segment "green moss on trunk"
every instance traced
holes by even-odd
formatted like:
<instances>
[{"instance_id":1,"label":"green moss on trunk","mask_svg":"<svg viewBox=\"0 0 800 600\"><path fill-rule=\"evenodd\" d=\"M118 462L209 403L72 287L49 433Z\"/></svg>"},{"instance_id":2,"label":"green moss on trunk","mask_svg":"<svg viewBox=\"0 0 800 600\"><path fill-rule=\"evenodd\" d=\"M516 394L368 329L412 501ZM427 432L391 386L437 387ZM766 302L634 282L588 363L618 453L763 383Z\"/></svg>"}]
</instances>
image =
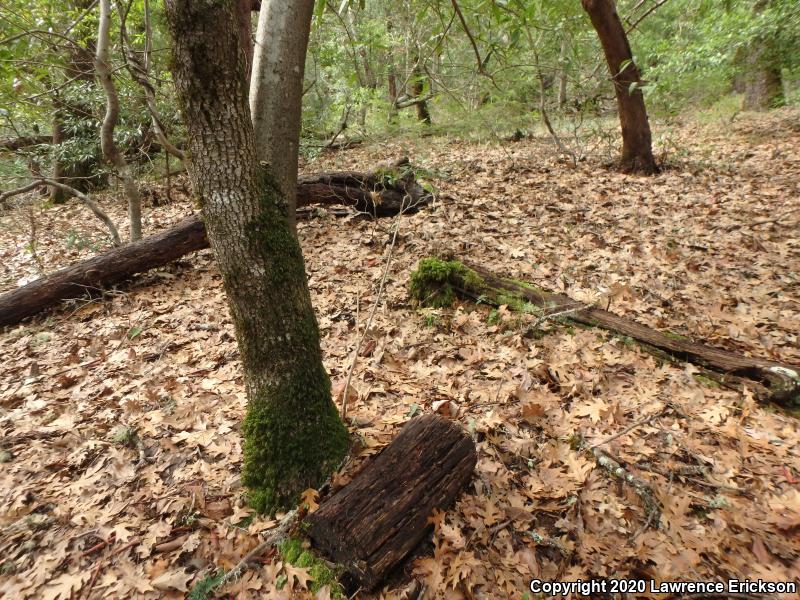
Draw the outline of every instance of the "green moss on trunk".
<instances>
[{"instance_id":1,"label":"green moss on trunk","mask_svg":"<svg viewBox=\"0 0 800 600\"><path fill-rule=\"evenodd\" d=\"M261 512L270 513L295 506L301 492L309 488L317 488L338 466L348 451L350 437L331 400L329 379L321 365L316 373L310 372L303 376L297 373L288 376L284 384L262 389L258 395L250 398L242 430L244 441L244 463L242 479L248 490L248 499L252 507Z\"/></svg>"},{"instance_id":2,"label":"green moss on trunk","mask_svg":"<svg viewBox=\"0 0 800 600\"><path fill-rule=\"evenodd\" d=\"M244 462L242 480L248 491L249 502L257 511L268 513L296 506L300 493L306 489L319 487L338 466L348 451L350 437L332 401L330 381L322 362L318 327L311 303L301 249L286 216L288 204L267 171L263 175L258 214L244 227L244 242L255 263L264 265L258 282L252 282L252 269L245 266L229 275L230 296L242 299L233 309L248 389L248 410L242 427Z\"/></svg>"}]
</instances>

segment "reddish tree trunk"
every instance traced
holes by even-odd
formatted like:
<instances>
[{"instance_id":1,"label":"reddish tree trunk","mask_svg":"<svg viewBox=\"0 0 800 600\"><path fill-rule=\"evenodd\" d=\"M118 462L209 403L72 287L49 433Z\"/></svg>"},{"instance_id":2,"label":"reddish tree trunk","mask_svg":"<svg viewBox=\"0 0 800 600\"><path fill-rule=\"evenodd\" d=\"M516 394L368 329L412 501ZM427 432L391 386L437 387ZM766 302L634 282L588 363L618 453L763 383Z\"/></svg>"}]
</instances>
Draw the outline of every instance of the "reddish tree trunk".
<instances>
[{"instance_id":1,"label":"reddish tree trunk","mask_svg":"<svg viewBox=\"0 0 800 600\"><path fill-rule=\"evenodd\" d=\"M650 174L659 171L652 152L651 133L642 92L638 87L641 83L640 73L632 58L632 52L623 26L617 13L614 0L581 0L583 7L587 13L599 37L614 84L617 101L623 141L622 156L619 163L623 171Z\"/></svg>"}]
</instances>

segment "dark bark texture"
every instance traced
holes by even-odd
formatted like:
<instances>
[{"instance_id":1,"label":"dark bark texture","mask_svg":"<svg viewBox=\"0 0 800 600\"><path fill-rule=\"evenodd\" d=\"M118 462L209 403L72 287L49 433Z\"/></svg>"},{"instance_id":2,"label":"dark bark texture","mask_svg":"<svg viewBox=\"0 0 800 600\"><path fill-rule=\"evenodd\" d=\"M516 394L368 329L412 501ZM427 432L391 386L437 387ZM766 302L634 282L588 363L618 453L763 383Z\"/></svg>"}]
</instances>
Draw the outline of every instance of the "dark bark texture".
<instances>
[{"instance_id":1,"label":"dark bark texture","mask_svg":"<svg viewBox=\"0 0 800 600\"><path fill-rule=\"evenodd\" d=\"M614 0L581 0L583 7L587 13L597 33L602 46L614 86L617 100L623 143L620 167L624 172L651 174L659 171L652 152L652 136L641 89L630 90L632 84L641 85L641 79L639 71L633 60L632 52L623 26L617 12Z\"/></svg>"},{"instance_id":2,"label":"dark bark texture","mask_svg":"<svg viewBox=\"0 0 800 600\"><path fill-rule=\"evenodd\" d=\"M169 230L128 245L105 252L87 260L75 264L0 296L0 327L12 325L51 307L63 300L80 297L101 290L141 272L165 265L187 254L209 246L204 223L200 215L196 214L185 219ZM299 178L297 194L299 206L314 204L343 205L353 206L363 212L377 217L416 212L433 198L413 178L407 159L402 159L369 173L347 172L304 175Z\"/></svg>"},{"instance_id":3,"label":"dark bark texture","mask_svg":"<svg viewBox=\"0 0 800 600\"><path fill-rule=\"evenodd\" d=\"M191 162L190 178L201 205L209 237L221 273L237 335L248 401L247 414L242 425L244 460L242 482L248 488L250 505L264 513L294 505L304 489L319 486L341 461L348 449L348 434L331 399L329 379L322 362L318 328L310 298L302 253L288 218L289 199L283 194L268 164L258 162L248 100L245 59L233 0L166 0L166 11L173 42L173 73L187 130Z\"/></svg>"},{"instance_id":4,"label":"dark bark texture","mask_svg":"<svg viewBox=\"0 0 800 600\"><path fill-rule=\"evenodd\" d=\"M310 526L309 533L314 545L348 570L366 590L374 589L386 576L422 539L430 529L428 520L434 509L444 510L452 504L470 480L477 460L474 442L459 425L439 415L427 415L410 420L393 441L347 485L335 494L306 519Z\"/></svg>"}]
</instances>

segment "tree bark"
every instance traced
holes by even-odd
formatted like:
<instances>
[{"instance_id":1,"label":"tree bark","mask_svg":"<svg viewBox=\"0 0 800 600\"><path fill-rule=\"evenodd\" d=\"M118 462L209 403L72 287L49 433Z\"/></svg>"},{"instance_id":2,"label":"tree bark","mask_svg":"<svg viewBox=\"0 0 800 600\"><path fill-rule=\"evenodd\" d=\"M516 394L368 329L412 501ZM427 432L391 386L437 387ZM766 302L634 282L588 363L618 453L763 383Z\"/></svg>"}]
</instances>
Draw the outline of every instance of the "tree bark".
<instances>
[{"instance_id":1,"label":"tree bark","mask_svg":"<svg viewBox=\"0 0 800 600\"><path fill-rule=\"evenodd\" d=\"M295 225L295 189L297 178L303 76L314 0L269 0L262 3L257 29L252 73L250 82L249 101L255 134L257 161L269 164L275 180L287 203L286 212L293 229Z\"/></svg>"},{"instance_id":2,"label":"tree bark","mask_svg":"<svg viewBox=\"0 0 800 600\"><path fill-rule=\"evenodd\" d=\"M430 529L428 520L434 509L445 510L452 504L471 478L477 458L474 442L459 425L438 415L426 415L410 420L394 440L347 485L322 504L318 510L306 519L310 526L309 533L315 546L346 568L366 590L373 590L398 563L414 549Z\"/></svg>"},{"instance_id":3,"label":"tree bark","mask_svg":"<svg viewBox=\"0 0 800 600\"><path fill-rule=\"evenodd\" d=\"M250 80L254 56L254 48L251 18L251 13L254 9L253 4L253 0L236 0L237 17L238 23L240 42L245 56L246 64L245 68L248 85Z\"/></svg>"},{"instance_id":4,"label":"tree bark","mask_svg":"<svg viewBox=\"0 0 800 600\"><path fill-rule=\"evenodd\" d=\"M739 72L734 81L734 89L744 94L743 108L747 110L762 111L782 105L784 101L780 58L778 49L775 42L771 39L762 35L756 35L746 45L739 47L733 60ZM768 9L770 4L770 0L757 0L752 8L754 18Z\"/></svg>"},{"instance_id":5,"label":"tree bark","mask_svg":"<svg viewBox=\"0 0 800 600\"><path fill-rule=\"evenodd\" d=\"M349 444L348 433L331 399L330 382L322 361L318 327L309 292L302 253L287 212L295 199L295 184L287 191L287 175L294 170L296 180L298 138L281 119L298 123L302 68L282 70L276 79L263 60L268 49L275 65L292 66L303 54L310 24L312 2L308 2L307 21L298 3L282 3L282 11L261 7L268 25L274 18L282 26L269 30L275 37L260 36L253 77L261 140L274 140L274 154L280 154L280 164L257 155L255 132L249 109L244 57L241 51L234 0L166 0L166 10L173 41L173 72L187 130L191 162L190 178L202 208L210 242L221 273L237 335L248 401L247 413L242 425L244 462L242 477L252 507L263 513L293 506L303 490L320 486L346 455ZM286 155L295 157L289 170Z\"/></svg>"},{"instance_id":6,"label":"tree bark","mask_svg":"<svg viewBox=\"0 0 800 600\"><path fill-rule=\"evenodd\" d=\"M581 0L583 7L587 13L597 33L602 46L614 86L617 101L623 141L622 155L620 161L620 167L624 172L650 174L659 171L652 152L652 136L641 89L632 85L641 86L640 72L633 61L632 52L623 26L617 13L614 0Z\"/></svg>"},{"instance_id":7,"label":"tree bark","mask_svg":"<svg viewBox=\"0 0 800 600\"><path fill-rule=\"evenodd\" d=\"M421 68L418 63L414 70L410 85L410 89L418 120L427 125L431 124L431 117L427 102L427 97L423 96L425 78Z\"/></svg>"},{"instance_id":8,"label":"tree bark","mask_svg":"<svg viewBox=\"0 0 800 600\"><path fill-rule=\"evenodd\" d=\"M743 69L740 79L740 85L744 94L744 100L743 105L745 110L762 111L778 107L784 103L781 71L779 62L775 56L775 52L770 46L770 41L759 38L754 40L739 54L742 59L739 68Z\"/></svg>"},{"instance_id":9,"label":"tree bark","mask_svg":"<svg viewBox=\"0 0 800 600\"><path fill-rule=\"evenodd\" d=\"M760 399L788 406L800 406L800 365L788 365L764 359L746 356L706 345L700 342L670 336L630 319L593 306L586 306L564 295L523 285L490 272L481 266L464 263L462 269L445 269L446 273L437 280L426 280L422 288L417 283L417 293L429 285L422 295L430 296L447 286L449 291L471 299L479 299L490 304L507 304L514 299L545 309L550 314L565 313L570 320L586 325L600 327L632 338L644 344L645 348L655 348L667 355L724 374L718 381L727 385L734 383L740 388L742 379L747 379L749 387L755 390Z\"/></svg>"},{"instance_id":10,"label":"tree bark","mask_svg":"<svg viewBox=\"0 0 800 600\"><path fill-rule=\"evenodd\" d=\"M198 214L188 218L169 230L116 248L51 274L0 296L0 327L13 325L50 307L62 300L84 296L88 293L102 290L137 273L167 264L191 252L208 246L204 223Z\"/></svg>"},{"instance_id":11,"label":"tree bark","mask_svg":"<svg viewBox=\"0 0 800 600\"><path fill-rule=\"evenodd\" d=\"M110 43L110 17L111 9L110 0L100 0L100 13L97 45L95 59L95 68L106 95L106 111L101 128L100 137L102 151L107 160L115 167L122 181L125 194L128 203L129 233L131 241L136 241L142 238L141 201L137 186L132 176L128 165L113 139L114 130L118 120L120 110L118 94L112 76L109 47Z\"/></svg>"},{"instance_id":12,"label":"tree bark","mask_svg":"<svg viewBox=\"0 0 800 600\"><path fill-rule=\"evenodd\" d=\"M204 224L200 214L194 214L167 231L101 254L61 270L0 296L0 327L12 325L51 307L63 300L85 296L87 292L105 289L138 273L163 266L187 254L209 246ZM299 205L321 204L354 206L361 211L378 217L415 212L430 200L431 196L403 170L408 161L403 159L372 173L347 172L314 174L300 177L297 195Z\"/></svg>"}]
</instances>

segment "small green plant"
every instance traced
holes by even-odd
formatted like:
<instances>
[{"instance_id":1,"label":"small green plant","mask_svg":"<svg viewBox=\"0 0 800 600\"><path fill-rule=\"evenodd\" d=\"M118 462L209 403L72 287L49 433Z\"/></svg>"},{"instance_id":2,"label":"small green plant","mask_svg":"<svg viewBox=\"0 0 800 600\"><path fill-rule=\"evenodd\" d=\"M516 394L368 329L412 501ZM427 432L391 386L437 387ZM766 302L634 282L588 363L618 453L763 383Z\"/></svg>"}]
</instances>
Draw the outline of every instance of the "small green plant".
<instances>
[{"instance_id":1,"label":"small green plant","mask_svg":"<svg viewBox=\"0 0 800 600\"><path fill-rule=\"evenodd\" d=\"M332 568L325 562L303 547L302 540L291 538L279 544L278 549L285 562L299 568L305 568L309 570L309 574L312 579L310 587L311 592L315 593L325 586L330 586L331 598L344 598L343 592L337 578L341 575L342 569L336 567Z\"/></svg>"},{"instance_id":2,"label":"small green plant","mask_svg":"<svg viewBox=\"0 0 800 600\"><path fill-rule=\"evenodd\" d=\"M487 323L490 325L500 325L503 321L502 316L498 309L492 309L489 313L487 317Z\"/></svg>"},{"instance_id":3,"label":"small green plant","mask_svg":"<svg viewBox=\"0 0 800 600\"><path fill-rule=\"evenodd\" d=\"M133 448L137 446L138 437L135 429L128 426L119 426L114 432L112 436L112 440L114 444Z\"/></svg>"},{"instance_id":4,"label":"small green plant","mask_svg":"<svg viewBox=\"0 0 800 600\"><path fill-rule=\"evenodd\" d=\"M67 235L66 242L67 249L74 249L79 250L90 249L94 251L98 251L97 245L89 238L85 235L70 229Z\"/></svg>"},{"instance_id":5,"label":"small green plant","mask_svg":"<svg viewBox=\"0 0 800 600\"><path fill-rule=\"evenodd\" d=\"M216 589L222 583L226 573L222 569L206 574L204 578L195 583L187 597L187 600L206 600L214 597L213 593Z\"/></svg>"}]
</instances>

